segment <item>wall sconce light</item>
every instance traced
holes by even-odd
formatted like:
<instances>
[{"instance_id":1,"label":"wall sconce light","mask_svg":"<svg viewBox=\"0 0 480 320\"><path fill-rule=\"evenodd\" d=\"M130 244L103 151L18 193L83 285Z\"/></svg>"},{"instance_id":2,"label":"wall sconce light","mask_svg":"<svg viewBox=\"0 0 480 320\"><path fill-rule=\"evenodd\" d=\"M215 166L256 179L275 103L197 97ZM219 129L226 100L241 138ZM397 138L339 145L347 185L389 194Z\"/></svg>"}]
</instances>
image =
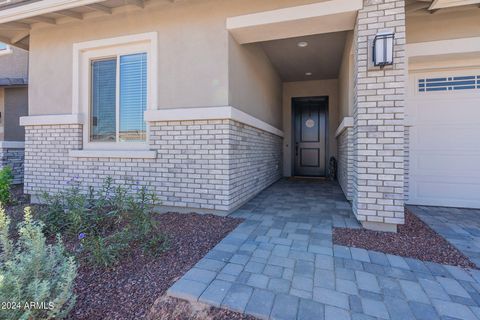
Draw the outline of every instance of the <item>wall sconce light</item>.
<instances>
[{"instance_id":1,"label":"wall sconce light","mask_svg":"<svg viewBox=\"0 0 480 320\"><path fill-rule=\"evenodd\" d=\"M393 65L393 51L394 37L394 33L380 33L375 36L373 43L373 60L374 66L382 68L387 65Z\"/></svg>"}]
</instances>

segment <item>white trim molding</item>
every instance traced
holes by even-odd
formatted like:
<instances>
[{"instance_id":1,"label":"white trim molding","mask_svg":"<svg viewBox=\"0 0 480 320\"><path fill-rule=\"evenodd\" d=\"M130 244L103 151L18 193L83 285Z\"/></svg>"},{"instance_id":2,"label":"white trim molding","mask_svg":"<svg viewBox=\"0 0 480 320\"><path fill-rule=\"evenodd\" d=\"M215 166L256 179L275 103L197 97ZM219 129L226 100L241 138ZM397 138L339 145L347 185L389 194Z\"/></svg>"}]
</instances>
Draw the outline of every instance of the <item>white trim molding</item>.
<instances>
[{"instance_id":1,"label":"white trim molding","mask_svg":"<svg viewBox=\"0 0 480 320\"><path fill-rule=\"evenodd\" d=\"M143 159L155 159L157 156L157 152L150 150L69 150L69 157L84 158L120 158Z\"/></svg>"},{"instance_id":2,"label":"white trim molding","mask_svg":"<svg viewBox=\"0 0 480 320\"><path fill-rule=\"evenodd\" d=\"M158 32L148 32L146 33L136 34L109 38L76 43L73 45L72 82L72 107L73 113L80 113L85 107L85 101L81 101L81 97L88 97L88 92L87 88L82 88L82 80L88 79L88 70L83 70L87 67L85 64L91 55L95 56L95 50L100 55L105 54L104 50L109 51L113 47L121 47L137 45L145 45L148 57L148 74L147 78L148 84L148 100L147 109L156 109L158 105ZM90 56L88 52L93 52Z\"/></svg>"},{"instance_id":3,"label":"white trim molding","mask_svg":"<svg viewBox=\"0 0 480 320\"><path fill-rule=\"evenodd\" d=\"M82 115L78 114L61 114L57 115L37 115L20 117L20 126L30 126L51 125L56 125L79 124L83 124L84 122Z\"/></svg>"},{"instance_id":4,"label":"white trim molding","mask_svg":"<svg viewBox=\"0 0 480 320\"><path fill-rule=\"evenodd\" d=\"M336 137L337 137L343 133L343 131L349 128L353 127L354 121L353 117L344 117L342 121L336 131L335 136Z\"/></svg>"},{"instance_id":5,"label":"white trim molding","mask_svg":"<svg viewBox=\"0 0 480 320\"><path fill-rule=\"evenodd\" d=\"M264 131L283 137L284 135L283 131L265 122L238 109L230 106L223 106L219 107L209 107L187 108L164 109L154 110L147 110L145 113L145 121L149 122L168 121L178 121L201 120L214 120L229 119L246 124Z\"/></svg>"},{"instance_id":6,"label":"white trim molding","mask_svg":"<svg viewBox=\"0 0 480 320\"><path fill-rule=\"evenodd\" d=\"M227 29L240 44L271 40L308 35L341 31L349 30L353 30L357 13L363 6L363 0L332 0L309 4L249 14L227 18L226 25Z\"/></svg>"},{"instance_id":7,"label":"white trim molding","mask_svg":"<svg viewBox=\"0 0 480 320\"><path fill-rule=\"evenodd\" d=\"M447 40L433 41L417 43L411 43L406 45L406 53L408 58L419 57L423 57L443 55L459 54L472 53L480 53L480 37L472 37L470 38L463 38Z\"/></svg>"},{"instance_id":8,"label":"white trim molding","mask_svg":"<svg viewBox=\"0 0 480 320\"><path fill-rule=\"evenodd\" d=\"M0 141L0 148L3 149L9 149L7 148L16 149L24 149L25 147L25 142L23 141Z\"/></svg>"}]
</instances>

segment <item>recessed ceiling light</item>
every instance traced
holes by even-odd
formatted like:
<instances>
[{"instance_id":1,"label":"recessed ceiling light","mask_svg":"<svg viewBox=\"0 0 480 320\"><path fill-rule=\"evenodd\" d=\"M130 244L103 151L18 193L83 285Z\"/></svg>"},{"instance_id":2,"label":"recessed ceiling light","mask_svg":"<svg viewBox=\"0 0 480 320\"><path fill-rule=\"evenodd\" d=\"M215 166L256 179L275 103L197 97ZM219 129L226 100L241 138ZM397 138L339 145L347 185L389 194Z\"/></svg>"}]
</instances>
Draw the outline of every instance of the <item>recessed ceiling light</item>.
<instances>
[{"instance_id":1,"label":"recessed ceiling light","mask_svg":"<svg viewBox=\"0 0 480 320\"><path fill-rule=\"evenodd\" d=\"M303 48L308 46L308 42L302 41L303 42L298 42L297 46L298 44L298 48L299 47Z\"/></svg>"},{"instance_id":2,"label":"recessed ceiling light","mask_svg":"<svg viewBox=\"0 0 480 320\"><path fill-rule=\"evenodd\" d=\"M305 75L307 76L311 76L312 74L312 72L306 72Z\"/></svg>"}]
</instances>

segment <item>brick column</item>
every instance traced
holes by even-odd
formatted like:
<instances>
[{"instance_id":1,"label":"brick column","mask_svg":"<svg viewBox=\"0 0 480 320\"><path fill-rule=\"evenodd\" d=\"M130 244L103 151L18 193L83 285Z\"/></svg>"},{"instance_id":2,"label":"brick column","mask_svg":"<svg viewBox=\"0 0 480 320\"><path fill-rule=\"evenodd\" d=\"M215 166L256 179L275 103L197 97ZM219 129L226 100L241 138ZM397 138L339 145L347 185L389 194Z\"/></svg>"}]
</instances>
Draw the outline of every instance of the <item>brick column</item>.
<instances>
[{"instance_id":1,"label":"brick column","mask_svg":"<svg viewBox=\"0 0 480 320\"><path fill-rule=\"evenodd\" d=\"M359 12L354 33L355 56L354 71L354 116L353 139L354 143L353 198L353 210L357 218L366 228L385 231L396 231L398 224L404 224L404 122L406 64L405 57L405 0L364 0L364 7ZM394 64L383 69L372 65L372 43L376 33L390 31L395 33L394 50Z\"/></svg>"}]
</instances>

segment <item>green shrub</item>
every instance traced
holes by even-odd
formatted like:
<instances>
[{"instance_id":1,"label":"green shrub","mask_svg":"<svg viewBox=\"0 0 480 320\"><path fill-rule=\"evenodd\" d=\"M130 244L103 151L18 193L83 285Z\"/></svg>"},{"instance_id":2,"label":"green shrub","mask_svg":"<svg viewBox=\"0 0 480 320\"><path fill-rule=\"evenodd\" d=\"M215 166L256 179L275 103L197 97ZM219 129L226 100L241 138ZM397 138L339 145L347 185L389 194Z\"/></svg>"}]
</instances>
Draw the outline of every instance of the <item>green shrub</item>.
<instances>
[{"instance_id":1,"label":"green shrub","mask_svg":"<svg viewBox=\"0 0 480 320\"><path fill-rule=\"evenodd\" d=\"M64 318L75 304L75 297L73 293L73 286L77 268L73 258L66 255L61 240L58 236L55 244L46 244L46 239L42 231L43 223L33 220L31 216L30 208L25 209L24 221L18 225L18 237L10 237L9 232L10 219L5 213L4 209L0 207L0 257L1 261L0 268L0 301L6 305L0 313L0 319L43 319Z\"/></svg>"},{"instance_id":2,"label":"green shrub","mask_svg":"<svg viewBox=\"0 0 480 320\"><path fill-rule=\"evenodd\" d=\"M41 220L45 222L47 232L52 235L59 232L75 239L80 235L77 251L84 260L96 266L107 267L113 265L131 252L131 248L140 247L147 253L155 255L165 251L168 246L167 238L158 230L158 226L154 216L153 208L157 202L154 194L148 192L147 188L136 185L120 186L113 187L112 178L107 178L98 191L92 187L88 188L88 193L82 193L81 183L77 179L73 179L68 182L68 186L65 190L53 195L46 194L42 196L47 206L41 215Z\"/></svg>"},{"instance_id":3,"label":"green shrub","mask_svg":"<svg viewBox=\"0 0 480 320\"><path fill-rule=\"evenodd\" d=\"M0 203L7 205L11 200L11 186L13 179L13 175L11 167L7 166L4 166L0 171Z\"/></svg>"}]
</instances>

